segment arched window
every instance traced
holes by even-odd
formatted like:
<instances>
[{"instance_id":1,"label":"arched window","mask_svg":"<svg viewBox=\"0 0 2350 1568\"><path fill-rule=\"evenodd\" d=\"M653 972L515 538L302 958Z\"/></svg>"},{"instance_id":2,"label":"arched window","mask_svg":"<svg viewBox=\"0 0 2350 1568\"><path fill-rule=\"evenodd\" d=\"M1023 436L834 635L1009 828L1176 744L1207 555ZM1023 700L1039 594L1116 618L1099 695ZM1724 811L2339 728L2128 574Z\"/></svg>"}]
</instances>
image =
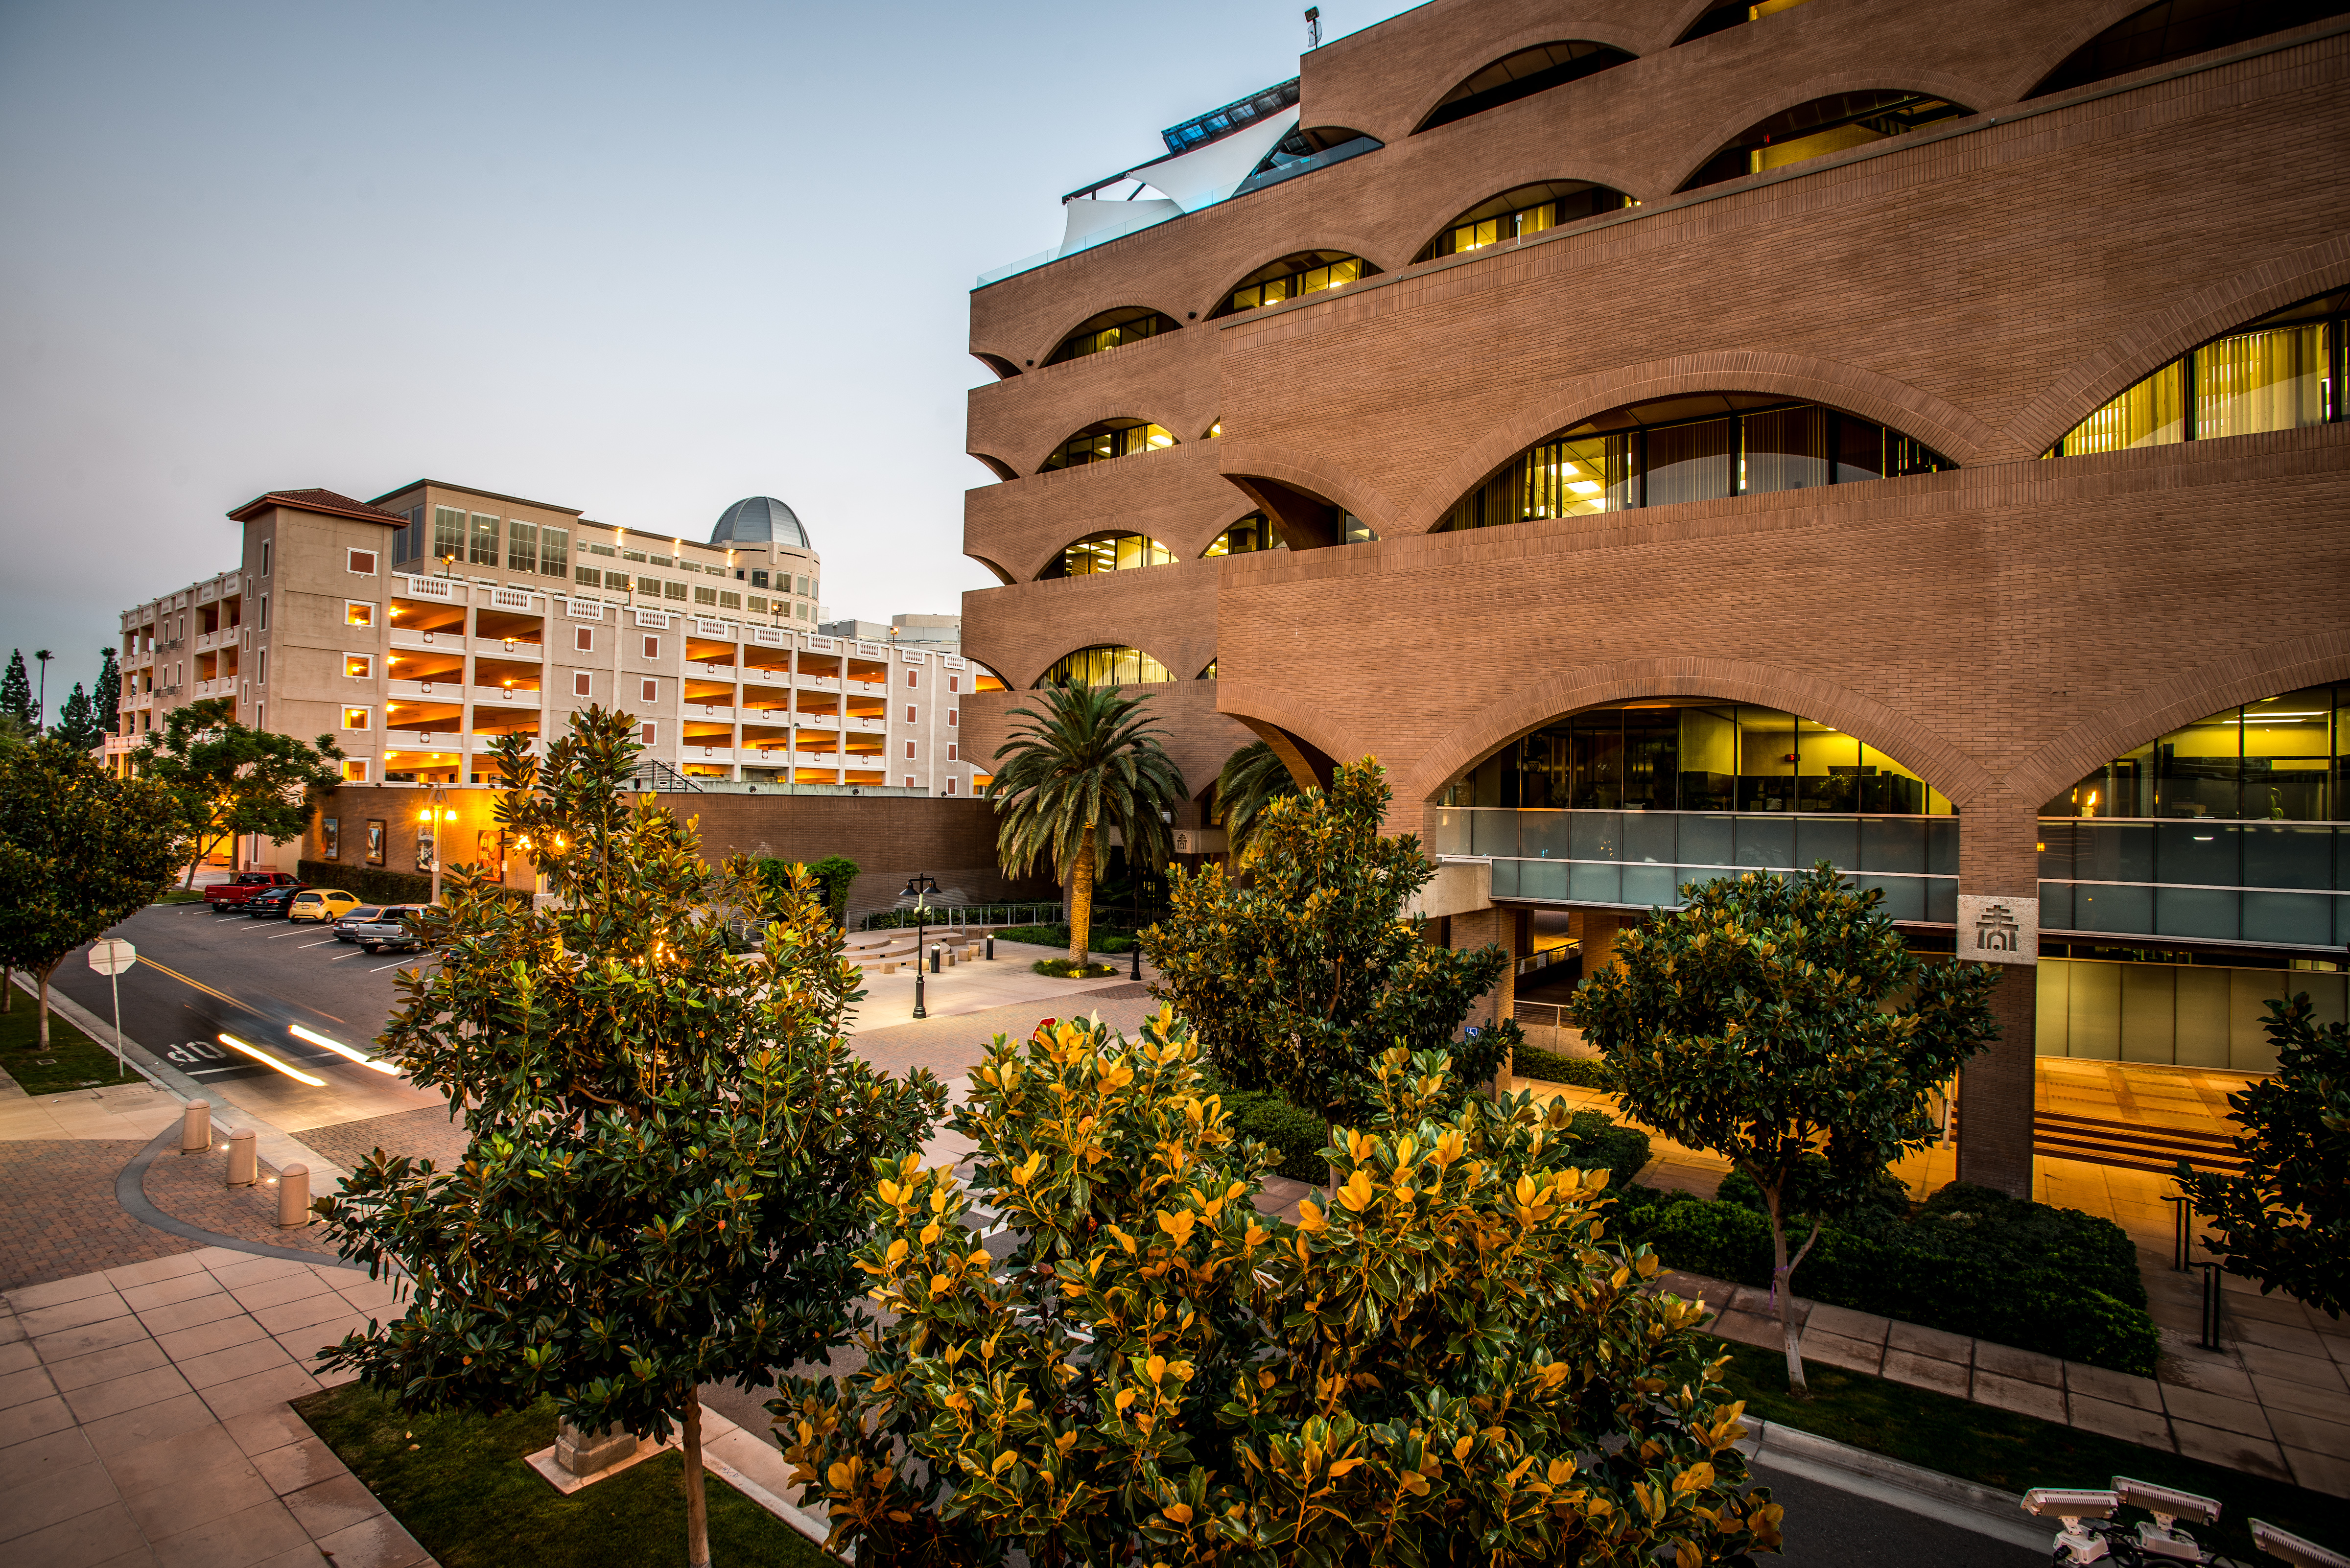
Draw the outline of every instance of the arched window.
<instances>
[{"instance_id":1,"label":"arched window","mask_svg":"<svg viewBox=\"0 0 2350 1568\"><path fill-rule=\"evenodd\" d=\"M1361 258L1338 251L1310 251L1292 254L1258 269L1243 279L1211 315L1213 318L1339 286L1376 274L1378 269Z\"/></svg>"},{"instance_id":2,"label":"arched window","mask_svg":"<svg viewBox=\"0 0 2350 1568\"><path fill-rule=\"evenodd\" d=\"M1093 575L1171 563L1176 558L1166 545L1153 538L1136 533L1101 532L1086 536L1065 548L1039 576L1039 580Z\"/></svg>"},{"instance_id":3,"label":"arched window","mask_svg":"<svg viewBox=\"0 0 2350 1568\"><path fill-rule=\"evenodd\" d=\"M1360 131L1342 127L1293 128L1235 190L1234 194L1247 193L1381 148L1384 143Z\"/></svg>"},{"instance_id":4,"label":"arched window","mask_svg":"<svg viewBox=\"0 0 2350 1568\"><path fill-rule=\"evenodd\" d=\"M1098 421L1076 432L1048 458L1040 472L1049 472L1162 449L1177 443L1170 432L1153 423L1129 418Z\"/></svg>"},{"instance_id":5,"label":"arched window","mask_svg":"<svg viewBox=\"0 0 2350 1568\"><path fill-rule=\"evenodd\" d=\"M1734 0L1734 3L1716 5L1705 11L1684 33L1676 43L1684 44L1804 4L1806 0L1759 0L1758 4L1744 0Z\"/></svg>"},{"instance_id":6,"label":"arched window","mask_svg":"<svg viewBox=\"0 0 2350 1568\"><path fill-rule=\"evenodd\" d=\"M1419 261L1471 251L1635 204L1630 197L1610 188L1587 182L1547 182L1515 188L1457 215L1414 259Z\"/></svg>"},{"instance_id":7,"label":"arched window","mask_svg":"<svg viewBox=\"0 0 2350 1568\"><path fill-rule=\"evenodd\" d=\"M1214 681L1217 678L1217 660L1211 658L1196 679L1202 680Z\"/></svg>"},{"instance_id":8,"label":"arched window","mask_svg":"<svg viewBox=\"0 0 2350 1568\"><path fill-rule=\"evenodd\" d=\"M2234 330L2170 362L2100 407L2054 445L2044 457L2083 455L2203 439L2294 429L2344 420L2343 378L2350 330L2350 290L2301 303Z\"/></svg>"},{"instance_id":9,"label":"arched window","mask_svg":"<svg viewBox=\"0 0 2350 1568\"><path fill-rule=\"evenodd\" d=\"M1831 95L1783 110L1757 123L1727 143L1679 188L1684 192L1896 137L1935 122L1974 113L1970 109L1918 93L1890 89Z\"/></svg>"},{"instance_id":10,"label":"arched window","mask_svg":"<svg viewBox=\"0 0 2350 1568\"><path fill-rule=\"evenodd\" d=\"M1454 506L1437 526L1441 532L1929 472L1957 466L1922 443L1876 423L1834 409L1762 394L1712 393L1656 400L1599 414L1529 448Z\"/></svg>"},{"instance_id":11,"label":"arched window","mask_svg":"<svg viewBox=\"0 0 2350 1568\"><path fill-rule=\"evenodd\" d=\"M1524 49L1486 66L1454 87L1437 105L1414 133L1430 130L1630 61L1634 57L1606 45L1578 40L1549 43Z\"/></svg>"},{"instance_id":12,"label":"arched window","mask_svg":"<svg viewBox=\"0 0 2350 1568\"><path fill-rule=\"evenodd\" d=\"M2159 0L2112 25L2073 53L2033 88L2027 98L2037 98L2253 39L2350 11L2341 0Z\"/></svg>"},{"instance_id":13,"label":"arched window","mask_svg":"<svg viewBox=\"0 0 2350 1568\"><path fill-rule=\"evenodd\" d=\"M1202 558L1286 548L1276 526L1261 511L1240 519L1222 532L1203 552Z\"/></svg>"},{"instance_id":14,"label":"arched window","mask_svg":"<svg viewBox=\"0 0 2350 1568\"><path fill-rule=\"evenodd\" d=\"M1088 686L1170 682L1174 679L1163 664L1147 653L1129 646L1097 645L1073 651L1055 662L1035 683L1039 688L1060 684Z\"/></svg>"},{"instance_id":15,"label":"arched window","mask_svg":"<svg viewBox=\"0 0 2350 1568\"><path fill-rule=\"evenodd\" d=\"M2350 685L2307 688L2224 711L2148 742L2104 765L2042 808L2044 817L2260 821L2350 821Z\"/></svg>"},{"instance_id":16,"label":"arched window","mask_svg":"<svg viewBox=\"0 0 2350 1568\"><path fill-rule=\"evenodd\" d=\"M1054 351L1046 361L1047 366L1097 353L1179 328L1180 324L1164 314L1148 307L1129 306L1101 312L1078 327Z\"/></svg>"}]
</instances>

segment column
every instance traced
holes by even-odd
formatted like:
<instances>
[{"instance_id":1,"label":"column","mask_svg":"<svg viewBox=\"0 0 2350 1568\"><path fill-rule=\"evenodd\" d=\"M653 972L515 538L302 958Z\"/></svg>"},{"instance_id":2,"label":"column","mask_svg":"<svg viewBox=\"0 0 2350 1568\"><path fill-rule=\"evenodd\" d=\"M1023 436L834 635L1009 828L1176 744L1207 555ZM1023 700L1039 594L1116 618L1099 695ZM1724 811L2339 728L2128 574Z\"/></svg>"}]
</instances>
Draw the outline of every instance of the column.
<instances>
[{"instance_id":1,"label":"column","mask_svg":"<svg viewBox=\"0 0 2350 1568\"><path fill-rule=\"evenodd\" d=\"M2000 977L1991 1002L2001 1036L1961 1068L1958 1099L1958 1179L2025 1199L2033 1197L2038 912L2037 803L1968 802L1961 831L1956 950L1960 960L1991 963Z\"/></svg>"}]
</instances>

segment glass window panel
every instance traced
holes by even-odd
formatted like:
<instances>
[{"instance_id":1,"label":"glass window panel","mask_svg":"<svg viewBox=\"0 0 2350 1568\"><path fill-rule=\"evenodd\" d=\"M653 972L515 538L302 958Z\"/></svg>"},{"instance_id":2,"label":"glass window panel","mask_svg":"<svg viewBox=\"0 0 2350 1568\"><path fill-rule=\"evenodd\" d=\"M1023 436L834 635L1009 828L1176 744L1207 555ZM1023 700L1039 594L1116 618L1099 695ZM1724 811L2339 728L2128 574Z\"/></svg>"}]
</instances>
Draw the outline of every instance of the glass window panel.
<instances>
[{"instance_id":1,"label":"glass window panel","mask_svg":"<svg viewBox=\"0 0 2350 1568\"><path fill-rule=\"evenodd\" d=\"M2325 347L2324 324L2310 324L2232 335L2195 351L2196 433L2199 439L2293 429L2324 422Z\"/></svg>"},{"instance_id":2,"label":"glass window panel","mask_svg":"<svg viewBox=\"0 0 2350 1568\"><path fill-rule=\"evenodd\" d=\"M1789 868L1794 866L1794 818L1774 821L1742 815L1735 824L1735 865L1747 867Z\"/></svg>"},{"instance_id":3,"label":"glass window panel","mask_svg":"<svg viewBox=\"0 0 2350 1568\"><path fill-rule=\"evenodd\" d=\"M1847 415L1836 419L1835 483L1853 483L1883 478L1886 472L1886 432L1884 428L1871 421Z\"/></svg>"},{"instance_id":4,"label":"glass window panel","mask_svg":"<svg viewBox=\"0 0 2350 1568\"><path fill-rule=\"evenodd\" d=\"M496 566L499 563L499 519L494 515L472 514L471 545L467 564Z\"/></svg>"},{"instance_id":5,"label":"glass window panel","mask_svg":"<svg viewBox=\"0 0 2350 1568\"><path fill-rule=\"evenodd\" d=\"M2232 710L2166 735L2154 746L2154 815L2161 817L2201 817L2233 818L2239 815L2241 711Z\"/></svg>"},{"instance_id":6,"label":"glass window panel","mask_svg":"<svg viewBox=\"0 0 2350 1568\"><path fill-rule=\"evenodd\" d=\"M535 573L537 566L538 552L536 525L526 522L514 521L508 524L507 551L507 570Z\"/></svg>"},{"instance_id":7,"label":"glass window panel","mask_svg":"<svg viewBox=\"0 0 2350 1568\"><path fill-rule=\"evenodd\" d=\"M1743 811L1788 811L1795 808L1795 767L1800 755L1794 715L1766 709L1742 706L1734 711L1739 732L1739 779L1737 809Z\"/></svg>"},{"instance_id":8,"label":"glass window panel","mask_svg":"<svg viewBox=\"0 0 2350 1568\"><path fill-rule=\"evenodd\" d=\"M1647 434L1648 458L1646 504L1653 506L1727 497L1733 492L1737 420L1721 419L1651 431Z\"/></svg>"},{"instance_id":9,"label":"glass window panel","mask_svg":"<svg viewBox=\"0 0 2350 1568\"><path fill-rule=\"evenodd\" d=\"M539 529L540 558L540 574L561 577L569 572L570 550L567 530L549 526Z\"/></svg>"},{"instance_id":10,"label":"glass window panel","mask_svg":"<svg viewBox=\"0 0 2350 1568\"><path fill-rule=\"evenodd\" d=\"M2247 705L2242 713L2242 816L2275 820L2324 821L2333 815L2334 692L2322 686L2297 691Z\"/></svg>"},{"instance_id":11,"label":"glass window panel","mask_svg":"<svg viewBox=\"0 0 2350 1568\"><path fill-rule=\"evenodd\" d=\"M435 507L433 557L437 560L452 557L461 560L464 558L466 545L466 526L465 514L462 510L446 507Z\"/></svg>"},{"instance_id":12,"label":"glass window panel","mask_svg":"<svg viewBox=\"0 0 2350 1568\"><path fill-rule=\"evenodd\" d=\"M1742 419L1743 451L1742 492L1760 493L1821 485L1829 483L1828 410L1814 405L1752 413Z\"/></svg>"},{"instance_id":13,"label":"glass window panel","mask_svg":"<svg viewBox=\"0 0 2350 1568\"><path fill-rule=\"evenodd\" d=\"M2064 455L2082 455L2173 443L2185 439L2184 360L2172 362L2095 410L2059 442Z\"/></svg>"}]
</instances>

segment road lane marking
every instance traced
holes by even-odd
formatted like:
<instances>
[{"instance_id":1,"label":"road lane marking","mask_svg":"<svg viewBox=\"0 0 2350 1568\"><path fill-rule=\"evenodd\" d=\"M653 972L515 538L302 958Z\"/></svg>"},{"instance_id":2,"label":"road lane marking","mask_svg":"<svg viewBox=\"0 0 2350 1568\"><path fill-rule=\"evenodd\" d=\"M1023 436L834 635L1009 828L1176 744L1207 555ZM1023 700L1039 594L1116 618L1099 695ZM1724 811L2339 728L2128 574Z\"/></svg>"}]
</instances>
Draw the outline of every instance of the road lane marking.
<instances>
[{"instance_id":1,"label":"road lane marking","mask_svg":"<svg viewBox=\"0 0 2350 1568\"><path fill-rule=\"evenodd\" d=\"M388 1064L370 1059L363 1054L345 1044L299 1025L288 1025L289 1033L296 1037L332 1051L358 1064L388 1075L397 1075L397 1069Z\"/></svg>"},{"instance_id":2,"label":"road lane marking","mask_svg":"<svg viewBox=\"0 0 2350 1568\"><path fill-rule=\"evenodd\" d=\"M311 1086L326 1086L326 1080L312 1075L225 1032L221 1032L215 1037L222 1043L288 1076Z\"/></svg>"},{"instance_id":3,"label":"road lane marking","mask_svg":"<svg viewBox=\"0 0 2350 1568\"><path fill-rule=\"evenodd\" d=\"M299 950L308 950L313 948L323 946L334 945L335 939L328 939L326 940L306 944L305 949Z\"/></svg>"},{"instance_id":4,"label":"road lane marking","mask_svg":"<svg viewBox=\"0 0 2350 1568\"><path fill-rule=\"evenodd\" d=\"M310 934L296 929L289 929L272 937L270 940L282 940L286 938Z\"/></svg>"},{"instance_id":5,"label":"road lane marking","mask_svg":"<svg viewBox=\"0 0 2350 1568\"><path fill-rule=\"evenodd\" d=\"M140 957L151 968L203 993L257 1016L266 1016L258 1010L227 994L192 979L143 953Z\"/></svg>"},{"instance_id":6,"label":"road lane marking","mask_svg":"<svg viewBox=\"0 0 2350 1568\"><path fill-rule=\"evenodd\" d=\"M383 972L387 970L416 966L404 961L372 970L369 972Z\"/></svg>"}]
</instances>

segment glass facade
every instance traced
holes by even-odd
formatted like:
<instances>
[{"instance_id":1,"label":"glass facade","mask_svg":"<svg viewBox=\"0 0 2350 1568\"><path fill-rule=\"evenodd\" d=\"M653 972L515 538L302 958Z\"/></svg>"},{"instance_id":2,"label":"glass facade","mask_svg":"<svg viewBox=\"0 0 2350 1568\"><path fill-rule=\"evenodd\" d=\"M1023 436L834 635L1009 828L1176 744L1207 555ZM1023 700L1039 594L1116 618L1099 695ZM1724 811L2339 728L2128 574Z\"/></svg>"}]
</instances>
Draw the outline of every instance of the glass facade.
<instances>
[{"instance_id":1,"label":"glass facade","mask_svg":"<svg viewBox=\"0 0 2350 1568\"><path fill-rule=\"evenodd\" d=\"M1687 191L1889 139L1939 121L1973 114L1970 109L1921 94L1893 89L1834 94L1791 108L1761 121L1727 143L1679 188Z\"/></svg>"},{"instance_id":2,"label":"glass facade","mask_svg":"<svg viewBox=\"0 0 2350 1568\"><path fill-rule=\"evenodd\" d=\"M2201 820L2121 821L2076 818L2042 821L2039 858L2043 929L2332 950L2350 945L2350 828L2323 822Z\"/></svg>"},{"instance_id":3,"label":"glass facade","mask_svg":"<svg viewBox=\"0 0 2350 1568\"><path fill-rule=\"evenodd\" d=\"M1918 441L1868 421L1825 407L1752 394L1724 393L1676 398L1611 410L1535 444L1456 504L1437 527L1440 532L1936 472L1956 465Z\"/></svg>"},{"instance_id":4,"label":"glass facade","mask_svg":"<svg viewBox=\"0 0 2350 1568\"><path fill-rule=\"evenodd\" d=\"M1149 654L1128 646L1098 645L1073 651L1055 662L1035 683L1039 688L1061 684L1094 686L1170 682L1174 679L1163 664Z\"/></svg>"},{"instance_id":5,"label":"glass facade","mask_svg":"<svg viewBox=\"0 0 2350 1568\"><path fill-rule=\"evenodd\" d=\"M1105 532L1091 535L1067 546L1040 576L1039 580L1084 576L1169 564L1176 559L1170 549L1159 541L1139 534Z\"/></svg>"},{"instance_id":6,"label":"glass facade","mask_svg":"<svg viewBox=\"0 0 2350 1568\"><path fill-rule=\"evenodd\" d=\"M1171 433L1158 425L1137 420L1115 420L1097 422L1076 433L1048 458L1040 472L1049 472L1159 450L1177 443Z\"/></svg>"},{"instance_id":7,"label":"glass facade","mask_svg":"<svg viewBox=\"0 0 2350 1568\"><path fill-rule=\"evenodd\" d=\"M1451 222L1415 259L1420 261L1466 252L1544 231L1558 225L1635 204L1630 197L1610 188L1584 182L1551 182L1514 189L1469 210Z\"/></svg>"},{"instance_id":8,"label":"glass facade","mask_svg":"<svg viewBox=\"0 0 2350 1568\"><path fill-rule=\"evenodd\" d=\"M2107 27L2065 59L2027 96L2036 98L2223 47L2350 11L2340 0L2159 0Z\"/></svg>"},{"instance_id":9,"label":"glass facade","mask_svg":"<svg viewBox=\"0 0 2350 1568\"><path fill-rule=\"evenodd\" d=\"M1088 356L1176 329L1180 327L1172 318L1147 307L1124 307L1098 314L1079 327L1058 347L1045 363L1049 366Z\"/></svg>"},{"instance_id":10,"label":"glass facade","mask_svg":"<svg viewBox=\"0 0 2350 1568\"><path fill-rule=\"evenodd\" d=\"M2312 299L2250 324L2173 360L2096 410L2051 448L2044 457L2085 455L2196 440L2288 430L2339 421L2345 417L2342 391L2350 336L2350 290Z\"/></svg>"},{"instance_id":11,"label":"glass facade","mask_svg":"<svg viewBox=\"0 0 2350 1568\"><path fill-rule=\"evenodd\" d=\"M1249 275L1211 316L1219 317L1343 286L1376 273L1377 269L1362 258L1334 251L1313 251L1288 255Z\"/></svg>"},{"instance_id":12,"label":"glass facade","mask_svg":"<svg viewBox=\"0 0 2350 1568\"><path fill-rule=\"evenodd\" d=\"M2223 711L2175 731L2108 763L2043 808L2043 817L2313 822L2350 821L2350 685L2307 688Z\"/></svg>"},{"instance_id":13,"label":"glass facade","mask_svg":"<svg viewBox=\"0 0 2350 1568\"><path fill-rule=\"evenodd\" d=\"M1705 11L1684 33L1679 43L1687 43L1804 4L1806 0L1759 0L1758 4L1744 0L1733 0L1733 3L1716 5Z\"/></svg>"},{"instance_id":14,"label":"glass facade","mask_svg":"<svg viewBox=\"0 0 2350 1568\"><path fill-rule=\"evenodd\" d=\"M1234 523L1218 535L1203 553L1203 558L1286 548L1276 525L1261 513L1255 513Z\"/></svg>"},{"instance_id":15,"label":"glass facade","mask_svg":"<svg viewBox=\"0 0 2350 1568\"><path fill-rule=\"evenodd\" d=\"M1782 711L1694 699L1652 699L1584 711L1540 729L1484 759L1447 793L1447 805L1506 808L1950 815L1949 801L1894 759L1833 728Z\"/></svg>"},{"instance_id":16,"label":"glass facade","mask_svg":"<svg viewBox=\"0 0 2350 1568\"><path fill-rule=\"evenodd\" d=\"M1516 52L1484 67L1461 81L1443 98L1417 130L1426 131L1630 61L1631 55L1602 44L1576 40L1548 43Z\"/></svg>"}]
</instances>

